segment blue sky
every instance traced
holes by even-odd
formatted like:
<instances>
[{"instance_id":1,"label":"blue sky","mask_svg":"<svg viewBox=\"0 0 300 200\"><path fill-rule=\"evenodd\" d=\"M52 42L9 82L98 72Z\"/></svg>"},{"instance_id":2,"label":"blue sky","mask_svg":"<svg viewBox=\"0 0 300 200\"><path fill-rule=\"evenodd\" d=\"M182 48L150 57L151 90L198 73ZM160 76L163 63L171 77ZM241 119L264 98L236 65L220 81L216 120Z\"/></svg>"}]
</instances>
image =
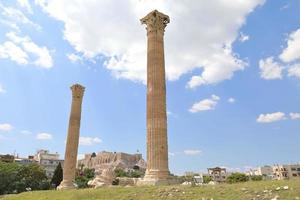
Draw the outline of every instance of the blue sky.
<instances>
[{"instance_id":1,"label":"blue sky","mask_svg":"<svg viewBox=\"0 0 300 200\"><path fill-rule=\"evenodd\" d=\"M41 148L60 153L63 158L64 153L71 99L70 85L80 83L86 87L83 103L79 154L102 151L102 150L135 153L138 149L145 157L146 145L146 72L146 29L139 23L139 19L155 8L169 15L171 20L165 31L165 50L167 78L168 134L169 142L169 163L171 172L180 174L186 171L205 171L207 167L224 166L234 170L243 170L247 167L268 164L299 162L300 124L300 24L299 17L300 2L296 0L283 1L255 0L225 2L220 0L202 1L177 0L172 3L168 0L142 1L94 1L42 0L28 1L24 0L0 2L0 153L17 153L22 156L34 154L36 150Z\"/></svg>"}]
</instances>

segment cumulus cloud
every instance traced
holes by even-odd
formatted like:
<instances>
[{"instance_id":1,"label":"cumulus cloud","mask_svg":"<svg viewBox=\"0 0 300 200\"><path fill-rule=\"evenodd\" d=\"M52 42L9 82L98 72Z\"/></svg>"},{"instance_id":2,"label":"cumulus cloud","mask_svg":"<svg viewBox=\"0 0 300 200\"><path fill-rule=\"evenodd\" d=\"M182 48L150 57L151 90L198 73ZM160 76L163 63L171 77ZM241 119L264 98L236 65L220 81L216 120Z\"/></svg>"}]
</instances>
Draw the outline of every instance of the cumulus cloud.
<instances>
[{"instance_id":1,"label":"cumulus cloud","mask_svg":"<svg viewBox=\"0 0 300 200\"><path fill-rule=\"evenodd\" d=\"M36 139L41 140L51 140L52 139L52 135L48 133L38 133L36 137Z\"/></svg>"},{"instance_id":2,"label":"cumulus cloud","mask_svg":"<svg viewBox=\"0 0 300 200\"><path fill-rule=\"evenodd\" d=\"M0 45L0 58L3 58L10 59L15 62L19 64L27 64L31 63L39 67L44 68L49 68L53 67L53 60L47 47L43 46L39 46L31 40L31 38L27 36L22 37L17 35L15 32L10 32L6 34L6 36L9 40Z\"/></svg>"},{"instance_id":3,"label":"cumulus cloud","mask_svg":"<svg viewBox=\"0 0 300 200\"><path fill-rule=\"evenodd\" d=\"M13 128L13 126L11 124L7 123L2 123L4 124L0 124L0 131L7 132L12 130Z\"/></svg>"},{"instance_id":4,"label":"cumulus cloud","mask_svg":"<svg viewBox=\"0 0 300 200\"><path fill-rule=\"evenodd\" d=\"M197 149L190 149L188 150L184 150L184 154L189 155L198 155L202 153L202 151Z\"/></svg>"},{"instance_id":5,"label":"cumulus cloud","mask_svg":"<svg viewBox=\"0 0 300 200\"><path fill-rule=\"evenodd\" d=\"M294 64L296 65L292 65L288 70L288 76L292 76L300 78L300 64Z\"/></svg>"},{"instance_id":6,"label":"cumulus cloud","mask_svg":"<svg viewBox=\"0 0 300 200\"><path fill-rule=\"evenodd\" d=\"M263 60L262 58L259 62L260 74L261 78L268 80L277 79L282 79L282 72L284 68L279 63L275 62L273 57L269 57Z\"/></svg>"},{"instance_id":7,"label":"cumulus cloud","mask_svg":"<svg viewBox=\"0 0 300 200\"><path fill-rule=\"evenodd\" d=\"M33 14L33 13L30 3L29 4L28 0L17 0L17 2L19 5L20 6L23 8L25 8L28 13Z\"/></svg>"},{"instance_id":8,"label":"cumulus cloud","mask_svg":"<svg viewBox=\"0 0 300 200\"><path fill-rule=\"evenodd\" d=\"M1 22L3 23L10 24L10 23L15 25L16 27L18 23L19 24L23 24L28 25L36 29L36 30L40 30L42 29L40 25L37 24L32 21L20 10L13 7L7 7L3 5L0 2L0 15L2 19ZM26 1L22 0L21 1L19 0L18 4L27 7L25 6L30 6L30 4L26 5ZM31 10L31 7L30 8Z\"/></svg>"},{"instance_id":9,"label":"cumulus cloud","mask_svg":"<svg viewBox=\"0 0 300 200\"><path fill-rule=\"evenodd\" d=\"M11 41L7 41L2 44L0 44L0 59L9 59L17 63L18 64L28 64L28 54L21 48L12 42Z\"/></svg>"},{"instance_id":10,"label":"cumulus cloud","mask_svg":"<svg viewBox=\"0 0 300 200\"><path fill-rule=\"evenodd\" d=\"M228 102L231 103L235 103L237 101L235 99L231 97L231 98L228 99Z\"/></svg>"},{"instance_id":11,"label":"cumulus cloud","mask_svg":"<svg viewBox=\"0 0 300 200\"><path fill-rule=\"evenodd\" d=\"M261 113L257 119L257 122L260 123L268 123L284 120L286 119L285 113L280 112L276 112L274 113L262 114Z\"/></svg>"},{"instance_id":12,"label":"cumulus cloud","mask_svg":"<svg viewBox=\"0 0 300 200\"><path fill-rule=\"evenodd\" d=\"M289 114L291 119L294 120L300 119L300 113L291 113Z\"/></svg>"},{"instance_id":13,"label":"cumulus cloud","mask_svg":"<svg viewBox=\"0 0 300 200\"><path fill-rule=\"evenodd\" d=\"M86 146L90 146L92 145L101 143L102 141L100 138L96 137L80 137L79 140L79 145Z\"/></svg>"},{"instance_id":14,"label":"cumulus cloud","mask_svg":"<svg viewBox=\"0 0 300 200\"><path fill-rule=\"evenodd\" d=\"M198 102L194 104L193 105L189 110L191 113L196 113L201 111L214 110L217 104L220 99L221 98L215 95L212 95L210 99L205 99Z\"/></svg>"},{"instance_id":15,"label":"cumulus cloud","mask_svg":"<svg viewBox=\"0 0 300 200\"><path fill-rule=\"evenodd\" d=\"M285 62L291 62L299 59L300 57L300 29L297 29L297 30L291 33L288 37L287 42L287 46L282 52L279 57L280 57L281 60Z\"/></svg>"},{"instance_id":16,"label":"cumulus cloud","mask_svg":"<svg viewBox=\"0 0 300 200\"><path fill-rule=\"evenodd\" d=\"M194 88L200 85L209 84L214 84L232 77L236 71L243 70L246 65L232 50L232 43L239 38L239 30L245 22L247 15L253 11L257 6L263 4L265 0L248 0L231 2L220 0L203 1L203 2L183 0L168 0L164 1L158 0L149 1L145 0L112 0L92 1L70 0L35 0L36 3L41 6L43 10L56 19L64 23L63 37L73 46L76 51L82 53L85 57L92 58L103 54L106 58L105 67L110 70L115 77L146 83L146 29L140 25L139 19L155 8L169 15L171 19L171 23L166 27L165 38L166 73L168 80L175 80L184 74L200 68L201 72L193 76L187 85L190 88ZM114 9L118 13L112 12Z\"/></svg>"}]
</instances>

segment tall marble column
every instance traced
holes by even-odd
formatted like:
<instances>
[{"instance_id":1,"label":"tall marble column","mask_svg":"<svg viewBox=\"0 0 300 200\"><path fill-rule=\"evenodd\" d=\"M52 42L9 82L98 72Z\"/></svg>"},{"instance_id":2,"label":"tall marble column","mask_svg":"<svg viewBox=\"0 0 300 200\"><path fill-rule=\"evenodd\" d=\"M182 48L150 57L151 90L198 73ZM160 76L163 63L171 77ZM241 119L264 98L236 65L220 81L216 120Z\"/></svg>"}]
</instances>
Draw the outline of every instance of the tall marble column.
<instances>
[{"instance_id":1,"label":"tall marble column","mask_svg":"<svg viewBox=\"0 0 300 200\"><path fill-rule=\"evenodd\" d=\"M154 185L162 183L167 183L170 174L168 166L168 152L167 129L166 100L165 66L164 53L164 32L166 26L170 21L168 16L155 10L141 19L141 23L146 25L147 35L147 108L147 167L144 179L144 183Z\"/></svg>"},{"instance_id":2,"label":"tall marble column","mask_svg":"<svg viewBox=\"0 0 300 200\"><path fill-rule=\"evenodd\" d=\"M71 87L72 93L72 103L70 116L69 123L68 134L66 144L65 157L63 171L63 180L57 189L70 189L75 188L74 182L75 180L75 174L77 159L78 148L80 131L81 109L83 96L85 88L78 84L76 84Z\"/></svg>"}]
</instances>

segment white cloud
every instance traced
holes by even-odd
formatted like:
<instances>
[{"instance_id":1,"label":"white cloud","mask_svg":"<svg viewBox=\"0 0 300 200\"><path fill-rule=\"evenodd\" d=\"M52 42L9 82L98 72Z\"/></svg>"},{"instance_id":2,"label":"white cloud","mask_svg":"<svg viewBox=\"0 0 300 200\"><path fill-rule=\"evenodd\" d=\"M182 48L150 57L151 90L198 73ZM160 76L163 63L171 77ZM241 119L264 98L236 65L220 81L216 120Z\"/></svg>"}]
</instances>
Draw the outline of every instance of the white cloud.
<instances>
[{"instance_id":1,"label":"white cloud","mask_svg":"<svg viewBox=\"0 0 300 200\"><path fill-rule=\"evenodd\" d=\"M20 32L20 30L19 26L15 23L12 22L8 20L2 19L0 19L0 23L4 25L9 27L10 28L15 30L16 31Z\"/></svg>"},{"instance_id":2,"label":"white cloud","mask_svg":"<svg viewBox=\"0 0 300 200\"><path fill-rule=\"evenodd\" d=\"M33 13L30 3L29 4L28 0L17 0L18 4L22 7L25 8L28 13L33 14Z\"/></svg>"},{"instance_id":3,"label":"white cloud","mask_svg":"<svg viewBox=\"0 0 300 200\"><path fill-rule=\"evenodd\" d=\"M269 123L279 121L287 119L286 118L285 114L281 112L276 112L274 113L264 114L260 114L258 118L257 117L257 122L260 123Z\"/></svg>"},{"instance_id":4,"label":"white cloud","mask_svg":"<svg viewBox=\"0 0 300 200\"><path fill-rule=\"evenodd\" d=\"M172 22L166 27L165 38L166 73L168 80L176 80L182 75L190 72L196 69L200 69L203 71L192 78L187 86L191 88L205 84L215 84L232 77L236 71L243 70L246 65L232 50L232 44L239 36L239 30L245 22L246 16L255 9L255 7L264 3L264 0L248 0L231 2L220 0L203 1L203 2L183 0L168 0L164 1L158 0L149 1L145 0L112 0L92 1L70 0L60 1L62 0L36 0L35 2L39 5L51 16L64 23L64 37L74 48L78 52L89 58L104 54L107 58L105 65L107 69L111 70L113 75L118 78L123 78L145 83L146 77L146 29L140 25L139 19L155 8L169 15ZM117 10L118 14L110 11ZM194 81L197 79L202 81Z\"/></svg>"},{"instance_id":5,"label":"white cloud","mask_svg":"<svg viewBox=\"0 0 300 200\"><path fill-rule=\"evenodd\" d=\"M250 39L249 35L245 35L241 32L240 34L239 41L244 42Z\"/></svg>"},{"instance_id":6,"label":"white cloud","mask_svg":"<svg viewBox=\"0 0 300 200\"><path fill-rule=\"evenodd\" d=\"M193 149L195 150L190 149L188 150L184 150L184 154L189 155L198 155L202 153L202 151L200 150Z\"/></svg>"},{"instance_id":7,"label":"white cloud","mask_svg":"<svg viewBox=\"0 0 300 200\"><path fill-rule=\"evenodd\" d=\"M198 102L194 104L193 105L189 110L191 113L194 113L202 111L210 110L214 110L217 104L220 99L221 98L215 95L212 95L210 99L205 99Z\"/></svg>"},{"instance_id":8,"label":"white cloud","mask_svg":"<svg viewBox=\"0 0 300 200\"><path fill-rule=\"evenodd\" d=\"M12 125L7 123L2 123L4 124L0 124L0 131L7 132L12 130L13 128L13 126Z\"/></svg>"},{"instance_id":9,"label":"white cloud","mask_svg":"<svg viewBox=\"0 0 300 200\"><path fill-rule=\"evenodd\" d=\"M282 79L282 72L284 68L279 63L275 62L273 57L269 57L263 60L262 58L259 62L260 74L261 78L268 80L277 79Z\"/></svg>"},{"instance_id":10,"label":"white cloud","mask_svg":"<svg viewBox=\"0 0 300 200\"><path fill-rule=\"evenodd\" d=\"M75 63L81 61L82 61L82 57L73 53L69 54L67 54L67 58L72 62Z\"/></svg>"},{"instance_id":11,"label":"white cloud","mask_svg":"<svg viewBox=\"0 0 300 200\"><path fill-rule=\"evenodd\" d=\"M27 17L26 16L22 11L12 7L6 7L0 3L0 12L1 10L0 15L2 19L3 17L3 20L9 22L13 24L25 24L29 25L33 27L37 30L41 30L42 29L40 25L37 24L32 21Z\"/></svg>"},{"instance_id":12,"label":"white cloud","mask_svg":"<svg viewBox=\"0 0 300 200\"><path fill-rule=\"evenodd\" d=\"M92 145L101 143L102 141L100 138L96 137L80 137L79 140L79 145L86 146L90 146Z\"/></svg>"},{"instance_id":13,"label":"white cloud","mask_svg":"<svg viewBox=\"0 0 300 200\"><path fill-rule=\"evenodd\" d=\"M10 32L6 34L6 36L9 40L0 45L0 58L8 58L15 62L19 64L27 64L31 63L39 67L44 68L49 68L53 67L53 60L50 54L50 51L44 46L39 46L35 43L27 36L22 37L17 35L15 32Z\"/></svg>"},{"instance_id":14,"label":"white cloud","mask_svg":"<svg viewBox=\"0 0 300 200\"><path fill-rule=\"evenodd\" d=\"M14 61L19 64L27 64L28 62L28 56L26 52L18 46L12 42L11 41L7 41L2 44L0 44L0 59L2 58L6 59L10 59L13 61Z\"/></svg>"},{"instance_id":15,"label":"white cloud","mask_svg":"<svg viewBox=\"0 0 300 200\"><path fill-rule=\"evenodd\" d=\"M0 83L0 93L6 93L6 91L2 85Z\"/></svg>"},{"instance_id":16,"label":"white cloud","mask_svg":"<svg viewBox=\"0 0 300 200\"><path fill-rule=\"evenodd\" d=\"M288 76L294 76L300 78L300 64L294 64L296 65L292 65L288 70Z\"/></svg>"},{"instance_id":17,"label":"white cloud","mask_svg":"<svg viewBox=\"0 0 300 200\"><path fill-rule=\"evenodd\" d=\"M228 99L228 102L231 103L235 103L237 101L235 99L231 97L231 98Z\"/></svg>"},{"instance_id":18,"label":"white cloud","mask_svg":"<svg viewBox=\"0 0 300 200\"><path fill-rule=\"evenodd\" d=\"M291 119L294 120L300 119L300 113L291 113L289 114Z\"/></svg>"},{"instance_id":19,"label":"white cloud","mask_svg":"<svg viewBox=\"0 0 300 200\"><path fill-rule=\"evenodd\" d=\"M36 139L41 140L51 140L52 139L52 135L48 133L38 133L36 137Z\"/></svg>"},{"instance_id":20,"label":"white cloud","mask_svg":"<svg viewBox=\"0 0 300 200\"><path fill-rule=\"evenodd\" d=\"M291 33L288 37L287 43L287 47L283 50L280 56L279 56L282 61L287 62L291 62L300 59L300 29L297 29L297 30Z\"/></svg>"}]
</instances>

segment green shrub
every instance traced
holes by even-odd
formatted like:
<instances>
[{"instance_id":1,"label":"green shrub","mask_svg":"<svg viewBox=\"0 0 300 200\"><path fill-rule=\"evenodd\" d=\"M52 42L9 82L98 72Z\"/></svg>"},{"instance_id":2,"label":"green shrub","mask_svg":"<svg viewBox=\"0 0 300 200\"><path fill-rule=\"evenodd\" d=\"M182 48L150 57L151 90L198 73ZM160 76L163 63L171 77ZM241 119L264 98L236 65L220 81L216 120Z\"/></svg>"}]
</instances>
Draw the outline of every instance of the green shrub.
<instances>
[{"instance_id":1,"label":"green shrub","mask_svg":"<svg viewBox=\"0 0 300 200\"><path fill-rule=\"evenodd\" d=\"M115 169L115 172L114 170L116 177L124 177L135 178L139 178L144 176L144 172L139 170L127 171L129 172L127 172L122 169Z\"/></svg>"},{"instance_id":2,"label":"green shrub","mask_svg":"<svg viewBox=\"0 0 300 200\"><path fill-rule=\"evenodd\" d=\"M78 169L76 172L75 183L77 184L78 188L85 188L89 187L87 183L95 177L95 173L94 169L90 169L86 168L83 170Z\"/></svg>"},{"instance_id":3,"label":"green shrub","mask_svg":"<svg viewBox=\"0 0 300 200\"><path fill-rule=\"evenodd\" d=\"M231 183L245 182L249 180L249 177L242 173L236 172L237 173L232 173L231 175L227 177L226 182Z\"/></svg>"},{"instance_id":4,"label":"green shrub","mask_svg":"<svg viewBox=\"0 0 300 200\"><path fill-rule=\"evenodd\" d=\"M0 162L0 195L2 194L17 193L23 192L29 190L41 190L50 189L49 185L45 172L39 165L35 164L24 165L20 165L16 163L8 163Z\"/></svg>"},{"instance_id":5,"label":"green shrub","mask_svg":"<svg viewBox=\"0 0 300 200\"><path fill-rule=\"evenodd\" d=\"M254 176L250 176L250 179L253 181L259 181L263 180L263 176L259 175L252 175Z\"/></svg>"},{"instance_id":6,"label":"green shrub","mask_svg":"<svg viewBox=\"0 0 300 200\"><path fill-rule=\"evenodd\" d=\"M212 178L209 176L203 176L203 183L208 184L211 180L212 182Z\"/></svg>"}]
</instances>

